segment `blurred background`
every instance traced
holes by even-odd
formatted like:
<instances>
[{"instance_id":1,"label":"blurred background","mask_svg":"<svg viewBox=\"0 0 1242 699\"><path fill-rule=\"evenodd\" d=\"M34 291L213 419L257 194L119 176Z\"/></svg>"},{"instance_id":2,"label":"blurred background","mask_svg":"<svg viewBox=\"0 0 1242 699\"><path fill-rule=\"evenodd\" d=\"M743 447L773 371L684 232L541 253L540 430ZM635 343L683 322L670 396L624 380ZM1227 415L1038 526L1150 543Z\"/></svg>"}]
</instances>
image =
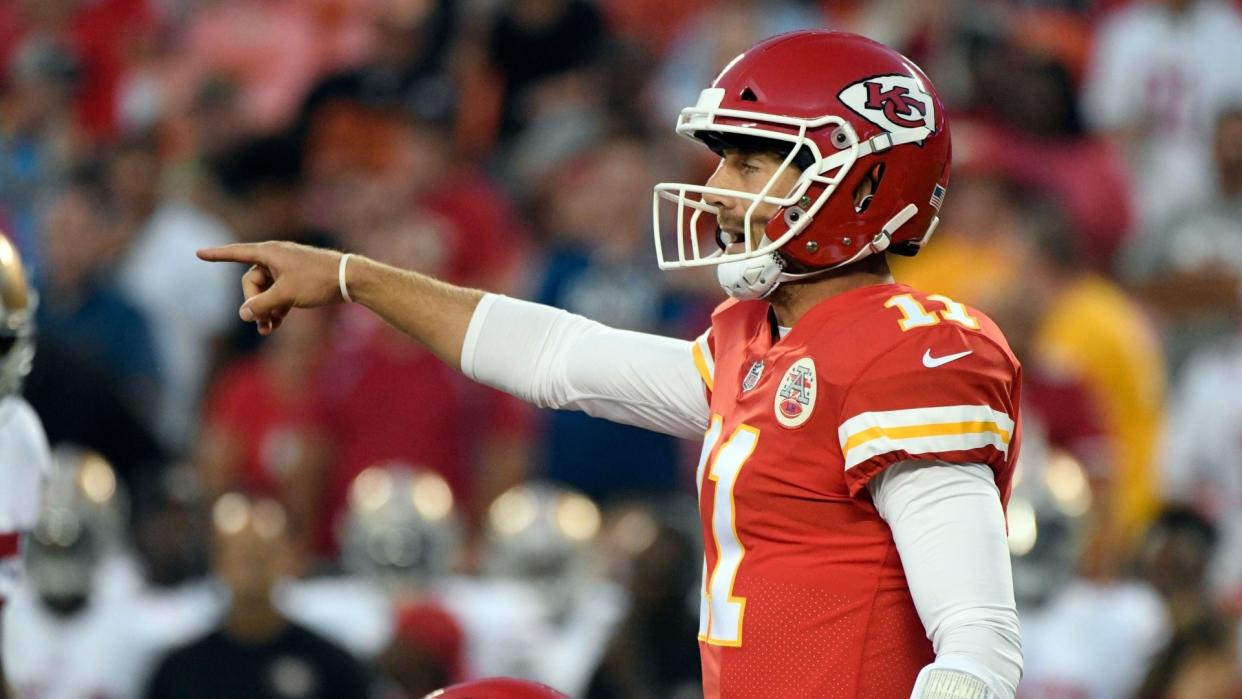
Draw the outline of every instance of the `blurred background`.
<instances>
[{"instance_id":1,"label":"blurred background","mask_svg":"<svg viewBox=\"0 0 1242 699\"><path fill-rule=\"evenodd\" d=\"M715 157L671 133L676 116L731 58L764 36L807 26L856 31L899 48L928 71L952 114L954 173L934 245L894 269L898 280L975 305L1000 323L1024 366L1025 447L1009 518L1026 658L1023 699L1242 697L1237 636L1242 590L1242 3L1213 0L5 0L0 3L0 224L21 251L38 292L38 353L24 392L43 420L58 462L27 552L28 584L5 608L4 665L17 698L203 697L203 686L241 695L415 697L454 680L500 674L536 678L580 698L700 697L696 637L701 543L693 499L694 445L568 413L541 413L468 381L357 307L294 313L270 339L237 320L240 268L196 261L197 247L275 238L338 247L468 284L556 305L615 326L689 338L701 333L721 295L711 272L659 273L652 255L649 200L654 182L704 180Z\"/></svg>"}]
</instances>

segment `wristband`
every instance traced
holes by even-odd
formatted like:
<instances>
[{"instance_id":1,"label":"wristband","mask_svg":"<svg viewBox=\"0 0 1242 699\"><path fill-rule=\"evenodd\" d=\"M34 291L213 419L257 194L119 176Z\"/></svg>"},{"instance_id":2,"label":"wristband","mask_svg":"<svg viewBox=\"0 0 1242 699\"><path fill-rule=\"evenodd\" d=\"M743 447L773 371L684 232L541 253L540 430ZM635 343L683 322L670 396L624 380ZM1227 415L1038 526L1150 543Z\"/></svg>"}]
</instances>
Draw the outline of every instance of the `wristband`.
<instances>
[{"instance_id":1,"label":"wristband","mask_svg":"<svg viewBox=\"0 0 1242 699\"><path fill-rule=\"evenodd\" d=\"M338 279L340 292L343 299L349 303L353 302L348 290L346 280L346 272L348 260L352 255L352 253L346 253L341 256L338 272Z\"/></svg>"}]
</instances>

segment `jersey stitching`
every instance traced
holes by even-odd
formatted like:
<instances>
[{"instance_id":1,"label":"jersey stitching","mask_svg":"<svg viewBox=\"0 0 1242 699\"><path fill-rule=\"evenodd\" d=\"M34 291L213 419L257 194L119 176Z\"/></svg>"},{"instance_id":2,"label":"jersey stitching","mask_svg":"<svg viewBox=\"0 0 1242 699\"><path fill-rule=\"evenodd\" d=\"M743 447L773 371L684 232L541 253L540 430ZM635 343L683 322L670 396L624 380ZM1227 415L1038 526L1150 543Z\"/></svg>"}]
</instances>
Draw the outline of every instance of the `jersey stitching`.
<instances>
[{"instance_id":1,"label":"jersey stitching","mask_svg":"<svg viewBox=\"0 0 1242 699\"><path fill-rule=\"evenodd\" d=\"M874 582L867 611L867 621L863 634L863 639L855 666L854 686L860 689L862 679L861 675L868 648L868 641L875 635L869 632L874 628L875 618L875 608L877 603L879 590L883 575L884 563L896 553L896 545L890 536L890 541L886 544L884 556L879 559L873 576Z\"/></svg>"}]
</instances>

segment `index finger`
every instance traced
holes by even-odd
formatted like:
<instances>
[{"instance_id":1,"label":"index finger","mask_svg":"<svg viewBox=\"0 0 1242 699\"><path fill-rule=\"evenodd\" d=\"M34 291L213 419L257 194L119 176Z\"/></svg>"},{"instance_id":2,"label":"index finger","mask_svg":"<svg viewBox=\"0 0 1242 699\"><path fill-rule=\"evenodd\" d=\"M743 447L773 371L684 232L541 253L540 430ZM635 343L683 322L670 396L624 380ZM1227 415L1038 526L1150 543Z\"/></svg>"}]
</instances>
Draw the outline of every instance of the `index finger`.
<instances>
[{"instance_id":1,"label":"index finger","mask_svg":"<svg viewBox=\"0 0 1242 699\"><path fill-rule=\"evenodd\" d=\"M237 243L222 246L200 249L196 253L199 258L206 261L228 261L244 263L265 265L267 255L260 244L252 243Z\"/></svg>"}]
</instances>

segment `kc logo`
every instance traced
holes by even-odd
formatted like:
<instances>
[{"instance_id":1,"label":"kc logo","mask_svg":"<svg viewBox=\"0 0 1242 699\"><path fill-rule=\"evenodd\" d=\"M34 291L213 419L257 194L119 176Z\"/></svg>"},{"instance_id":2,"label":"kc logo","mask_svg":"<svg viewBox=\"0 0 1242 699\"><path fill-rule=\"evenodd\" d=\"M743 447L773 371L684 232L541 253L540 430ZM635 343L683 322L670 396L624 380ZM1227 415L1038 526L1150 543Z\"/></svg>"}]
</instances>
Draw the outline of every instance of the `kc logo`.
<instances>
[{"instance_id":1,"label":"kc logo","mask_svg":"<svg viewBox=\"0 0 1242 699\"><path fill-rule=\"evenodd\" d=\"M907 88L899 85L884 90L882 85L877 82L866 82L867 98L865 105L868 109L877 109L882 110L886 117L894 123L907 128L915 128L923 125L923 120L927 110L923 103L911 96Z\"/></svg>"},{"instance_id":2,"label":"kc logo","mask_svg":"<svg viewBox=\"0 0 1242 699\"><path fill-rule=\"evenodd\" d=\"M934 131L936 123L935 105L919 80L911 75L894 75L874 76L849 85L839 95L840 100L851 109L871 122L889 132L925 128L928 136Z\"/></svg>"}]
</instances>

